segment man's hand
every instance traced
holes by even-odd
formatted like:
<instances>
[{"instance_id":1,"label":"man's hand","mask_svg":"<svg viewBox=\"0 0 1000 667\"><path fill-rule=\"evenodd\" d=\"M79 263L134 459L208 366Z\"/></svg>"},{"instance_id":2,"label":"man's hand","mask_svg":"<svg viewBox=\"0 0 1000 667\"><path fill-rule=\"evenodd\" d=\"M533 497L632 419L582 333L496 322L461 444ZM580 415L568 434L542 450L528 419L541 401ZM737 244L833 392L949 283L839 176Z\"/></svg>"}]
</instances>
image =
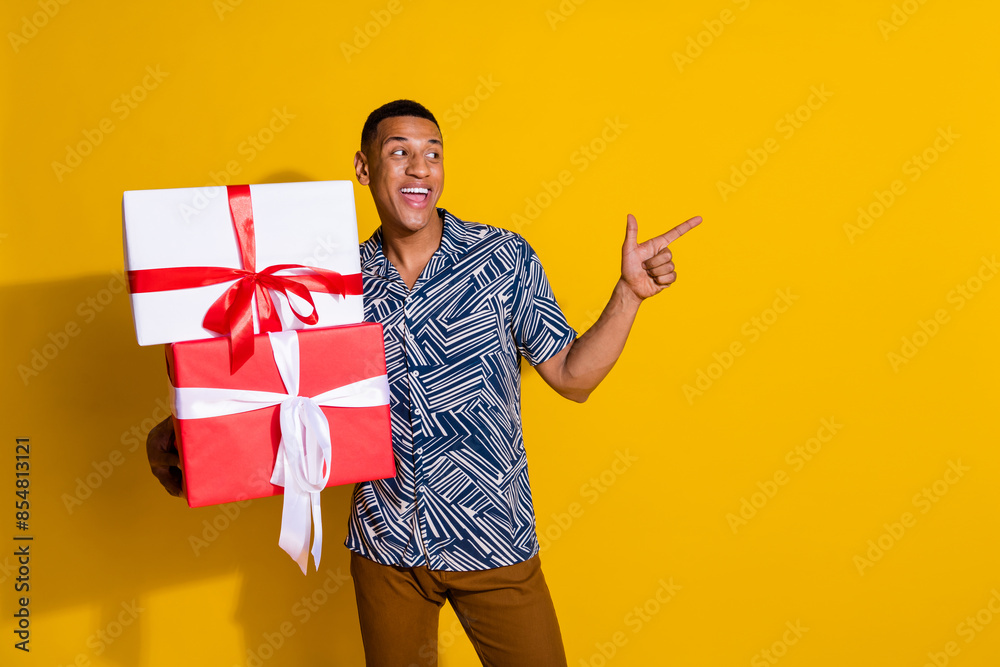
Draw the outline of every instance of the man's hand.
<instances>
[{"instance_id":1,"label":"man's hand","mask_svg":"<svg viewBox=\"0 0 1000 667\"><path fill-rule=\"evenodd\" d=\"M622 251L621 277L616 284L608 304L597 321L590 329L551 358L535 366L542 378L561 395L571 400L583 402L610 371L620 356L642 300L657 294L677 279L669 244L703 221L700 215L690 219L661 235L637 244L638 226L636 219L630 214L627 219L627 229Z\"/></svg>"},{"instance_id":2,"label":"man's hand","mask_svg":"<svg viewBox=\"0 0 1000 667\"><path fill-rule=\"evenodd\" d=\"M637 243L638 225L634 216L629 214L627 218L627 229L622 251L621 275L623 280L632 293L641 300L648 298L660 292L676 280L676 274L669 245L682 235L702 222L702 218L697 215L661 235L650 239L641 244Z\"/></svg>"},{"instance_id":3,"label":"man's hand","mask_svg":"<svg viewBox=\"0 0 1000 667\"><path fill-rule=\"evenodd\" d=\"M172 419L168 417L153 428L147 436L147 456L153 473L168 492L174 496L181 496L183 492L183 483L182 474L179 468L179 459Z\"/></svg>"}]
</instances>

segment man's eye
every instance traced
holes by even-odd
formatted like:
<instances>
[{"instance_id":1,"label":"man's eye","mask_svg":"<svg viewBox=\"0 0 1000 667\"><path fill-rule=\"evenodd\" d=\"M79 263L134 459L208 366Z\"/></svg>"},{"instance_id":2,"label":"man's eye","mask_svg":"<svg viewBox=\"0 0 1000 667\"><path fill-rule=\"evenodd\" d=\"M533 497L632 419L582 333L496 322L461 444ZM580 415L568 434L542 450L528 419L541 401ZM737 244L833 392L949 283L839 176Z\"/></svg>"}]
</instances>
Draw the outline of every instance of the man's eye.
<instances>
[{"instance_id":1,"label":"man's eye","mask_svg":"<svg viewBox=\"0 0 1000 667\"><path fill-rule=\"evenodd\" d=\"M405 150L401 149L397 149L391 152L392 155L400 154L403 154Z\"/></svg>"},{"instance_id":2,"label":"man's eye","mask_svg":"<svg viewBox=\"0 0 1000 667\"><path fill-rule=\"evenodd\" d=\"M438 158L439 156L439 154L435 152L430 152L432 153L428 153L428 157L434 158Z\"/></svg>"}]
</instances>

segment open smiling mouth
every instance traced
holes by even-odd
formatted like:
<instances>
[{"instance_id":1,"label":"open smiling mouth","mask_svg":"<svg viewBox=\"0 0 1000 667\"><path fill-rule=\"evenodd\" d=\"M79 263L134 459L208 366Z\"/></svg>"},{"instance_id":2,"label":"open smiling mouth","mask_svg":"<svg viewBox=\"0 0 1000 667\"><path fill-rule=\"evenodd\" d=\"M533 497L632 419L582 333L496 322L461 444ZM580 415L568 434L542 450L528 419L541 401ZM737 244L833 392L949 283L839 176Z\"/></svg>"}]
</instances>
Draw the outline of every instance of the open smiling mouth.
<instances>
[{"instance_id":1,"label":"open smiling mouth","mask_svg":"<svg viewBox=\"0 0 1000 667\"><path fill-rule=\"evenodd\" d=\"M402 188L400 191L407 200L413 203L418 204L425 202L429 195L430 190L428 188L420 187L408 187L406 188Z\"/></svg>"}]
</instances>

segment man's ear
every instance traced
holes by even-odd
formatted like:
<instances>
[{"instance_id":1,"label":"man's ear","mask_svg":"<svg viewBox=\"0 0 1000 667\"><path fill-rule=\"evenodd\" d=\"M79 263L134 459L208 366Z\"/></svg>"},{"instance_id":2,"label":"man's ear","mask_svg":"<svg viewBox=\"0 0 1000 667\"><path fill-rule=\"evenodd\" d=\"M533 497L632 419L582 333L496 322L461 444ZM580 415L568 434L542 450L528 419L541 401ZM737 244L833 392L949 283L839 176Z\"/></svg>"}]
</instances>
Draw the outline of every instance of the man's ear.
<instances>
[{"instance_id":1,"label":"man's ear","mask_svg":"<svg viewBox=\"0 0 1000 667\"><path fill-rule=\"evenodd\" d=\"M360 184L364 186L369 185L370 180L369 176L367 159L363 152L359 150L356 153L354 159L354 164L357 178Z\"/></svg>"}]
</instances>

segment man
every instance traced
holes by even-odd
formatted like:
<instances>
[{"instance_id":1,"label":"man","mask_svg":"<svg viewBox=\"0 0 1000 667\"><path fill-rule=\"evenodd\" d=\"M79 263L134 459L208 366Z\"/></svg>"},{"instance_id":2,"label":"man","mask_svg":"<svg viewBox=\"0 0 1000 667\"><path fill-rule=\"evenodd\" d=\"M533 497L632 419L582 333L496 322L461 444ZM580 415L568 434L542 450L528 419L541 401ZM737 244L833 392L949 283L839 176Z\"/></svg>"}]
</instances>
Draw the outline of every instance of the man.
<instances>
[{"instance_id":1,"label":"man","mask_svg":"<svg viewBox=\"0 0 1000 667\"><path fill-rule=\"evenodd\" d=\"M367 119L354 163L359 184L369 187L382 225L361 248L366 320L384 325L396 477L356 484L347 540L367 664L388 667L437 664L438 610L449 600L484 664L519 666L567 665L554 608L541 571L520 416L520 357L526 358L553 389L568 399L583 403L618 360L641 301L662 291L677 279L668 244L702 221L698 216L655 238L638 245L636 218L628 216L621 275L599 320L579 338L559 309L538 258L524 239L514 232L461 220L436 205L444 187L443 142L436 119L423 105L401 99L376 109ZM147 444L152 471L173 495L182 489L169 419L151 431Z\"/></svg>"}]
</instances>

